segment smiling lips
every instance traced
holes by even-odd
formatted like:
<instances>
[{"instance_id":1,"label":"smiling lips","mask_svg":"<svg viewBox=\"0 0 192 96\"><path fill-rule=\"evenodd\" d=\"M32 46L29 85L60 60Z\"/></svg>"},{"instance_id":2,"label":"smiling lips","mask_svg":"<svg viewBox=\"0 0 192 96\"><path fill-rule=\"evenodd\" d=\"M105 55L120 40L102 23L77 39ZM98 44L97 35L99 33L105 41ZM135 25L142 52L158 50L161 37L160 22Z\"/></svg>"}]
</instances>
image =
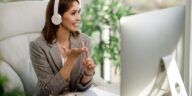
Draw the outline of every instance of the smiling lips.
<instances>
[{"instance_id":1,"label":"smiling lips","mask_svg":"<svg viewBox=\"0 0 192 96\"><path fill-rule=\"evenodd\" d=\"M78 23L73 23L72 25L76 27L78 26Z\"/></svg>"}]
</instances>

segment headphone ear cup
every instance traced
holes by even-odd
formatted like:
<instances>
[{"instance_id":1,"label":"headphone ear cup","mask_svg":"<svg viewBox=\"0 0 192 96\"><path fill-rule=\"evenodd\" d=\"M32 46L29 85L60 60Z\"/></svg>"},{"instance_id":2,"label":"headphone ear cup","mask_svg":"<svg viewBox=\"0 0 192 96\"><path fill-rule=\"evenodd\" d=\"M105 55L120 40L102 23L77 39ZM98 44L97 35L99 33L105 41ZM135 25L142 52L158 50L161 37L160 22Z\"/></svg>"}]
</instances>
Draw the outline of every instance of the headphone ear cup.
<instances>
[{"instance_id":1,"label":"headphone ear cup","mask_svg":"<svg viewBox=\"0 0 192 96\"><path fill-rule=\"evenodd\" d=\"M60 14L54 14L51 19L53 24L55 25L59 25L62 21L62 18Z\"/></svg>"}]
</instances>

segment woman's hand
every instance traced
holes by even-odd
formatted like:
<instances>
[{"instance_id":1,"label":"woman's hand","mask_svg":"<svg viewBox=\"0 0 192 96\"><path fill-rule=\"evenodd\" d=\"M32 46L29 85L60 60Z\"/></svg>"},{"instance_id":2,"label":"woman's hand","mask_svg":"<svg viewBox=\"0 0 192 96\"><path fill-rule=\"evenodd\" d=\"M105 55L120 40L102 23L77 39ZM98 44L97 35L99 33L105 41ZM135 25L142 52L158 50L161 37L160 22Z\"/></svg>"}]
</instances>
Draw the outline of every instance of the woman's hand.
<instances>
[{"instance_id":1,"label":"woman's hand","mask_svg":"<svg viewBox=\"0 0 192 96\"><path fill-rule=\"evenodd\" d=\"M70 78L70 74L74 66L77 59L80 55L81 53L85 52L85 48L78 48L68 49L64 47L62 47L63 51L62 49L63 53L62 51L63 58L64 56L66 58L66 62L63 63L65 63L61 70L61 73L64 79L67 80Z\"/></svg>"},{"instance_id":2,"label":"woman's hand","mask_svg":"<svg viewBox=\"0 0 192 96\"><path fill-rule=\"evenodd\" d=\"M66 56L67 60L68 61L73 62L77 61L76 60L80 55L82 53L86 51L85 48L76 48L68 49L64 47L63 48L64 54L63 54L65 58Z\"/></svg>"},{"instance_id":3,"label":"woman's hand","mask_svg":"<svg viewBox=\"0 0 192 96\"><path fill-rule=\"evenodd\" d=\"M83 64L86 76L87 75L91 75L89 76L94 75L95 68L95 64L94 64L92 59L90 58L85 58L87 59L83 60L82 64Z\"/></svg>"},{"instance_id":4,"label":"woman's hand","mask_svg":"<svg viewBox=\"0 0 192 96\"><path fill-rule=\"evenodd\" d=\"M85 50L86 54L86 58L82 61L83 67L86 75L91 75L89 76L94 75L95 67L95 65L93 61L89 55L89 53L87 49L87 47Z\"/></svg>"}]
</instances>

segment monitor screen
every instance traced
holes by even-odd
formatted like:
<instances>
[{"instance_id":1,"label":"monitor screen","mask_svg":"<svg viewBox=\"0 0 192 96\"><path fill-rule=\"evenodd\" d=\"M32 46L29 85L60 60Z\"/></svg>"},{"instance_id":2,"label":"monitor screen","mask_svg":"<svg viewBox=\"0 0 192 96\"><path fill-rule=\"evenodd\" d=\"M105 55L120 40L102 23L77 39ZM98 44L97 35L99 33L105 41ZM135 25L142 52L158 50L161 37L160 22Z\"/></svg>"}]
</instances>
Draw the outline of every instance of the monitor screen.
<instances>
[{"instance_id":1,"label":"monitor screen","mask_svg":"<svg viewBox=\"0 0 192 96\"><path fill-rule=\"evenodd\" d=\"M176 47L181 36L184 33L185 29L185 7L183 6L176 6L178 7L173 7L145 13L139 14L134 15L121 18L120 22L121 32L121 67L121 96L148 96L154 84L154 80L157 75L158 69L160 63L161 57L171 54Z\"/></svg>"}]
</instances>

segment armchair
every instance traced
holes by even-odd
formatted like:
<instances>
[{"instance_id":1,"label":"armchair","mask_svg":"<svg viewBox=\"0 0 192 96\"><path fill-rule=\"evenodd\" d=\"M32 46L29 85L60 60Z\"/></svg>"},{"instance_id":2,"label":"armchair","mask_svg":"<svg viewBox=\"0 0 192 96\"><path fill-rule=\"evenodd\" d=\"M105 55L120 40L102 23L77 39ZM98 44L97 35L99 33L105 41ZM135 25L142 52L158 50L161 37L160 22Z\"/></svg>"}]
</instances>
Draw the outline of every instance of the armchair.
<instances>
[{"instance_id":1,"label":"armchair","mask_svg":"<svg viewBox=\"0 0 192 96\"><path fill-rule=\"evenodd\" d=\"M47 2L45 1L19 1L21 2L16 2L0 3L0 55L0 69L1 74L6 74L10 81L9 88L13 88L17 86L20 86L25 92L26 96L30 96L34 91L36 85L37 79L36 75L35 74L30 60L29 51L29 42L39 35L40 32L43 25L44 16Z\"/></svg>"}]
</instances>

